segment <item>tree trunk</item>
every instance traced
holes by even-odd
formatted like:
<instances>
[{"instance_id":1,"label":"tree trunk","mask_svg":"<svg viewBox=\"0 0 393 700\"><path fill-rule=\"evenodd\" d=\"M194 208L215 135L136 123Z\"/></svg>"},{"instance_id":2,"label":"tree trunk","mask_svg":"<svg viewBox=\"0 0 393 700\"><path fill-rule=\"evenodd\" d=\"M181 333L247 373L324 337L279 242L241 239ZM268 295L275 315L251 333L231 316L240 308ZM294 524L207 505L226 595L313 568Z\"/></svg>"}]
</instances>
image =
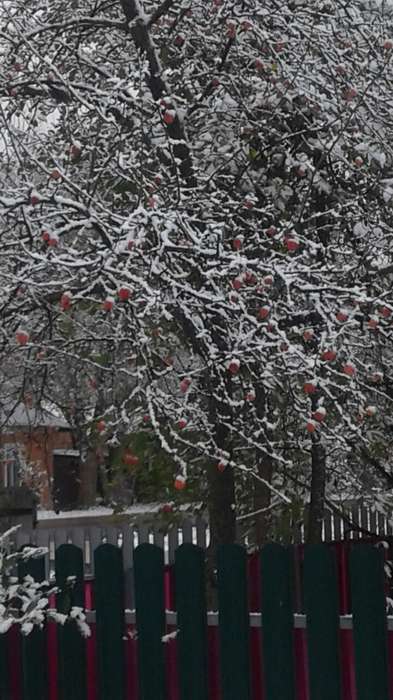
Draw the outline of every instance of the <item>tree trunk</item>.
<instances>
[{"instance_id":1,"label":"tree trunk","mask_svg":"<svg viewBox=\"0 0 393 700\"><path fill-rule=\"evenodd\" d=\"M218 471L216 463L209 465L208 472L209 493L208 500L208 507L210 530L210 548L216 552L217 546L221 544L225 544L234 543L236 539L236 520L234 476L232 467L227 466L223 472Z\"/></svg>"},{"instance_id":2,"label":"tree trunk","mask_svg":"<svg viewBox=\"0 0 393 700\"><path fill-rule=\"evenodd\" d=\"M311 478L311 488L307 527L307 535L306 540L308 544L314 544L322 542L322 524L324 516L325 504L326 466L326 457L324 448L320 441L320 437L312 437L311 462L311 467L312 471Z\"/></svg>"},{"instance_id":3,"label":"tree trunk","mask_svg":"<svg viewBox=\"0 0 393 700\"><path fill-rule=\"evenodd\" d=\"M216 568L217 548L223 544L233 544L236 540L235 483L233 469L228 465L222 473L217 468L217 463L210 463L207 471L209 491L208 498L208 513L209 519L210 541L207 553L207 602L210 610L217 609L217 583Z\"/></svg>"},{"instance_id":4,"label":"tree trunk","mask_svg":"<svg viewBox=\"0 0 393 700\"><path fill-rule=\"evenodd\" d=\"M85 458L82 462L81 460L80 471L79 499L79 505L82 507L88 507L94 505L96 501L97 491L98 465L98 460L96 448L88 447Z\"/></svg>"},{"instance_id":5,"label":"tree trunk","mask_svg":"<svg viewBox=\"0 0 393 700\"><path fill-rule=\"evenodd\" d=\"M253 509L256 514L254 518L254 541L256 546L261 546L267 542L271 533L271 512L269 508L271 501L271 490L263 481L256 480L254 489ZM267 455L257 466L258 475L263 479L270 484L272 478L273 468L273 460Z\"/></svg>"}]
</instances>

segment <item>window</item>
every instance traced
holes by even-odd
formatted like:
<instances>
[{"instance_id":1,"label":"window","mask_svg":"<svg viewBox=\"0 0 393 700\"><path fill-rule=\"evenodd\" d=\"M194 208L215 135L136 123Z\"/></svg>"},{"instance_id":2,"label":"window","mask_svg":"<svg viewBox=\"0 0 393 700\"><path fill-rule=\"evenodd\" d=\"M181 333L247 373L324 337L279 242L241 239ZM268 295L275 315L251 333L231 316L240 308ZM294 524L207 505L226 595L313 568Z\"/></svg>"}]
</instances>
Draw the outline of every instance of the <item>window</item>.
<instances>
[{"instance_id":1,"label":"window","mask_svg":"<svg viewBox=\"0 0 393 700\"><path fill-rule=\"evenodd\" d=\"M20 482L20 453L18 445L14 444L5 444L0 451L0 463L1 467L0 472L1 485L6 488L18 486Z\"/></svg>"}]
</instances>

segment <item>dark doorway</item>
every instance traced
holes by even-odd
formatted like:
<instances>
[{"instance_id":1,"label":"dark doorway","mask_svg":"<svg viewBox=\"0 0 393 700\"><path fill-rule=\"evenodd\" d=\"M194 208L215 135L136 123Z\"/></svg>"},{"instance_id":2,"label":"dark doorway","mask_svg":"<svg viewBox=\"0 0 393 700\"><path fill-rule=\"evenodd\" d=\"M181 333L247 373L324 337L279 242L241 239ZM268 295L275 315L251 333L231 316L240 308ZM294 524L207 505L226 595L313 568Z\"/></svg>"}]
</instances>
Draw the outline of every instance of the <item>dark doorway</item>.
<instances>
[{"instance_id":1,"label":"dark doorway","mask_svg":"<svg viewBox=\"0 0 393 700\"><path fill-rule=\"evenodd\" d=\"M55 450L53 454L53 498L54 508L56 511L65 510L69 510L76 507L78 503L79 485L80 455L78 451L72 450Z\"/></svg>"}]
</instances>

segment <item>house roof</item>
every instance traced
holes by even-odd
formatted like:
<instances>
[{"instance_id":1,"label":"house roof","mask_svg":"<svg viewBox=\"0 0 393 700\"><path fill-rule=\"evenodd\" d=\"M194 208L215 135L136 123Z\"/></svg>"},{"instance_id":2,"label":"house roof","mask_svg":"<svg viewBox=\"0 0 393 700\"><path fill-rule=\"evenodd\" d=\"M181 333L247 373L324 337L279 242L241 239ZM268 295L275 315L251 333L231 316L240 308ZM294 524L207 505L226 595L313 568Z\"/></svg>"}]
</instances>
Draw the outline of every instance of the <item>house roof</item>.
<instances>
[{"instance_id":1,"label":"house roof","mask_svg":"<svg viewBox=\"0 0 393 700\"><path fill-rule=\"evenodd\" d=\"M29 428L50 427L55 428L70 429L70 425L66 420L61 411L56 407L52 405L48 405L37 407L34 406L30 407L22 402L0 406L0 429L5 430L19 428Z\"/></svg>"}]
</instances>

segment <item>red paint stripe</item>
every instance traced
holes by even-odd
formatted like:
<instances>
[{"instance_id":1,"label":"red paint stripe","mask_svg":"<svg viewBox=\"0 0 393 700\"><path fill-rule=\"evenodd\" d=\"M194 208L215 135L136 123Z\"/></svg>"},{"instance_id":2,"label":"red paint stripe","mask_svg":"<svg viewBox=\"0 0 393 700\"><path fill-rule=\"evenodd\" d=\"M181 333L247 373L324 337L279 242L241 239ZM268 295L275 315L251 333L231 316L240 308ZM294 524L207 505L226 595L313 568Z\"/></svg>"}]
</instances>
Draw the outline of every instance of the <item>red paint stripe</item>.
<instances>
[{"instance_id":1,"label":"red paint stripe","mask_svg":"<svg viewBox=\"0 0 393 700\"><path fill-rule=\"evenodd\" d=\"M9 679L11 696L12 700L22 700L22 665L21 642L21 636L18 625L14 625L7 634L8 657Z\"/></svg>"}]
</instances>

